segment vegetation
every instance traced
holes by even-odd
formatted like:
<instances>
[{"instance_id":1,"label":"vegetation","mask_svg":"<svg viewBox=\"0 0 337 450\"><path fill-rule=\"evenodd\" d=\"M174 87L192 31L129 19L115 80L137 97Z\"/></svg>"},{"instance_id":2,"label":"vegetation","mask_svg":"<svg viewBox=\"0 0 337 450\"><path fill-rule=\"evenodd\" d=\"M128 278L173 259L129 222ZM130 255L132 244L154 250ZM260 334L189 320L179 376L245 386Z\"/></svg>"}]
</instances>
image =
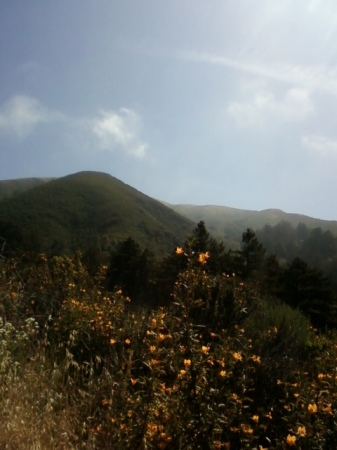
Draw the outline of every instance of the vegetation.
<instances>
[{"instance_id":1,"label":"vegetation","mask_svg":"<svg viewBox=\"0 0 337 450\"><path fill-rule=\"evenodd\" d=\"M183 240L193 227L193 223L162 204L109 175L95 172L83 172L53 180L9 198L0 201L0 235L7 248L38 251L53 255L66 254L70 255L79 250L99 254L102 262L119 242L131 236L144 248L148 248L157 255L167 254L173 247Z\"/></svg>"},{"instance_id":2,"label":"vegetation","mask_svg":"<svg viewBox=\"0 0 337 450\"><path fill-rule=\"evenodd\" d=\"M329 288L327 280L300 259L282 267L267 255L252 229L242 234L242 247L238 252L226 251L224 245L211 239L204 223L200 222L185 241L161 261L155 260L130 237L111 252L109 265L87 265L83 255L49 257L42 253L26 253L18 257L4 255L0 261L0 448L51 449L245 449L330 449L337 447L337 374L336 370L337 342L333 294L328 298L324 295ZM315 320L319 329L312 327Z\"/></svg>"},{"instance_id":3,"label":"vegetation","mask_svg":"<svg viewBox=\"0 0 337 450\"><path fill-rule=\"evenodd\" d=\"M324 228L321 222L278 222L263 226L256 232L244 226L239 239L237 235L237 223L246 224L243 212L227 227L229 241L241 240L230 247L212 237L203 221L199 221L190 234L193 224L162 205L108 175L87 172L41 183L23 182L20 188L8 187L0 206L0 234L2 241L0 264L0 448L9 449L206 449L329 449L337 447L337 333L337 287L334 282L337 257L337 241L332 229ZM280 211L263 212L279 217ZM218 228L213 222L211 233Z\"/></svg>"}]
</instances>

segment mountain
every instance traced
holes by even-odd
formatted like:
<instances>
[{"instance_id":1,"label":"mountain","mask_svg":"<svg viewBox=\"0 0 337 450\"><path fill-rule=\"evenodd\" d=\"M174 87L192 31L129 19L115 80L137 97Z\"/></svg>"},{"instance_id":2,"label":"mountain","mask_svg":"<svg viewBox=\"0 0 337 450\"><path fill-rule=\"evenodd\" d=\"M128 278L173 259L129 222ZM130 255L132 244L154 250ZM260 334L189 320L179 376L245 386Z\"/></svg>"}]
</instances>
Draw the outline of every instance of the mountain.
<instances>
[{"instance_id":1,"label":"mountain","mask_svg":"<svg viewBox=\"0 0 337 450\"><path fill-rule=\"evenodd\" d=\"M304 224L310 229L316 228L320 227L323 231L329 230L335 235L337 235L337 221L330 221L318 219L299 214L289 213L276 209L270 209L259 211L244 210L222 206L207 205L202 206L183 204L172 205L164 203L178 213L188 218L194 222L204 221L208 230L211 232L214 237L223 240L228 245L235 247L241 240L242 233L248 228L255 230L261 229L266 225L274 226L281 222L287 222L295 228L300 223Z\"/></svg>"},{"instance_id":2,"label":"mountain","mask_svg":"<svg viewBox=\"0 0 337 450\"><path fill-rule=\"evenodd\" d=\"M113 248L117 243L131 236L143 247L147 247L159 256L169 252L177 245L181 244L192 231L195 224L161 203L147 196L108 174L95 172L82 172L41 183L35 187L27 188L30 182L24 181L17 183L23 191L0 201L0 236L12 246L53 253L69 253L94 247L106 250ZM36 182L31 181L31 186Z\"/></svg>"}]
</instances>

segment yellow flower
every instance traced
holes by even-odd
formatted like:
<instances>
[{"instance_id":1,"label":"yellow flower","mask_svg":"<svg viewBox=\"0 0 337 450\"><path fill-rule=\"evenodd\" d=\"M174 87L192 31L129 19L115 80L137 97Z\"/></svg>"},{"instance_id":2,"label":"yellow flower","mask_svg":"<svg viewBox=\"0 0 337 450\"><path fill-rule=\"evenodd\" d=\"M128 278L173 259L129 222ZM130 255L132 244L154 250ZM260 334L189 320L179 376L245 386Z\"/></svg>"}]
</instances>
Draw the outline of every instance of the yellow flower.
<instances>
[{"instance_id":1,"label":"yellow flower","mask_svg":"<svg viewBox=\"0 0 337 450\"><path fill-rule=\"evenodd\" d=\"M151 345L150 348L150 352L153 353L156 351L156 347L153 345Z\"/></svg>"},{"instance_id":2,"label":"yellow flower","mask_svg":"<svg viewBox=\"0 0 337 450\"><path fill-rule=\"evenodd\" d=\"M316 377L320 380L322 380L324 378L324 374L322 373L318 374L318 377Z\"/></svg>"},{"instance_id":3,"label":"yellow flower","mask_svg":"<svg viewBox=\"0 0 337 450\"><path fill-rule=\"evenodd\" d=\"M128 345L132 344L131 343L131 341L128 337L126 340L125 338L125 343Z\"/></svg>"},{"instance_id":4,"label":"yellow flower","mask_svg":"<svg viewBox=\"0 0 337 450\"><path fill-rule=\"evenodd\" d=\"M261 359L260 356L253 355L251 358L254 362L259 363L261 363Z\"/></svg>"},{"instance_id":5,"label":"yellow flower","mask_svg":"<svg viewBox=\"0 0 337 450\"><path fill-rule=\"evenodd\" d=\"M306 430L305 426L299 426L297 431L300 437L305 437L306 435Z\"/></svg>"},{"instance_id":6,"label":"yellow flower","mask_svg":"<svg viewBox=\"0 0 337 450\"><path fill-rule=\"evenodd\" d=\"M201 348L201 352L204 354L208 354L208 353L210 349L208 346L202 346Z\"/></svg>"},{"instance_id":7,"label":"yellow flower","mask_svg":"<svg viewBox=\"0 0 337 450\"><path fill-rule=\"evenodd\" d=\"M191 360L189 359L184 359L184 363L185 367L189 367L191 364Z\"/></svg>"},{"instance_id":8,"label":"yellow flower","mask_svg":"<svg viewBox=\"0 0 337 450\"><path fill-rule=\"evenodd\" d=\"M241 352L235 352L231 355L233 356L235 360L240 361L242 361L242 357Z\"/></svg>"},{"instance_id":9,"label":"yellow flower","mask_svg":"<svg viewBox=\"0 0 337 450\"><path fill-rule=\"evenodd\" d=\"M252 420L256 423L260 422L259 421L259 416L258 415L254 415L253 417L252 415Z\"/></svg>"},{"instance_id":10,"label":"yellow flower","mask_svg":"<svg viewBox=\"0 0 337 450\"><path fill-rule=\"evenodd\" d=\"M181 247L177 247L175 253L178 255L185 253L184 252L182 248Z\"/></svg>"},{"instance_id":11,"label":"yellow flower","mask_svg":"<svg viewBox=\"0 0 337 450\"><path fill-rule=\"evenodd\" d=\"M198 258L199 263L204 264L206 264L207 260L209 257L209 253L207 252L203 253L200 253L199 257Z\"/></svg>"},{"instance_id":12,"label":"yellow flower","mask_svg":"<svg viewBox=\"0 0 337 450\"><path fill-rule=\"evenodd\" d=\"M114 345L116 342L116 340L112 338L110 340L110 345Z\"/></svg>"},{"instance_id":13,"label":"yellow flower","mask_svg":"<svg viewBox=\"0 0 337 450\"><path fill-rule=\"evenodd\" d=\"M221 377L225 377L226 375L226 371L225 370L221 370L219 373L219 374Z\"/></svg>"},{"instance_id":14,"label":"yellow flower","mask_svg":"<svg viewBox=\"0 0 337 450\"><path fill-rule=\"evenodd\" d=\"M317 413L317 406L314 402L314 404L309 404L308 407L308 412L312 414Z\"/></svg>"},{"instance_id":15,"label":"yellow flower","mask_svg":"<svg viewBox=\"0 0 337 450\"><path fill-rule=\"evenodd\" d=\"M178 375L178 377L182 377L186 374L186 370L182 369L181 369Z\"/></svg>"},{"instance_id":16,"label":"yellow flower","mask_svg":"<svg viewBox=\"0 0 337 450\"><path fill-rule=\"evenodd\" d=\"M296 436L295 436L288 434L287 439L286 437L286 441L287 445L292 446L294 446L296 443Z\"/></svg>"}]
</instances>

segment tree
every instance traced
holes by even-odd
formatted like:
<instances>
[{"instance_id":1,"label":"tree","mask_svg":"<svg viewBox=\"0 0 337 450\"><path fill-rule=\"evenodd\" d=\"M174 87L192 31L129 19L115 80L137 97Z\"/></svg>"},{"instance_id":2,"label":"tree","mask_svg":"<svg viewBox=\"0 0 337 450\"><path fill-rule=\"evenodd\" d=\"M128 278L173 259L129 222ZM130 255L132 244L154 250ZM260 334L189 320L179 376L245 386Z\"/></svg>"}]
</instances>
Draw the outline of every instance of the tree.
<instances>
[{"instance_id":1,"label":"tree","mask_svg":"<svg viewBox=\"0 0 337 450\"><path fill-rule=\"evenodd\" d=\"M248 279L254 272L255 275L261 269L264 259L266 251L262 245L258 240L253 230L249 228L242 234L242 247L241 254L243 258L245 275Z\"/></svg>"},{"instance_id":2,"label":"tree","mask_svg":"<svg viewBox=\"0 0 337 450\"><path fill-rule=\"evenodd\" d=\"M124 295L128 296L135 300L144 300L147 294L147 289L153 265L153 254L146 248L143 252L138 243L130 237L119 245L116 251L111 254L110 265L107 274L107 280L108 288L111 289L118 287L122 289Z\"/></svg>"},{"instance_id":3,"label":"tree","mask_svg":"<svg viewBox=\"0 0 337 450\"><path fill-rule=\"evenodd\" d=\"M282 291L281 295L284 301L291 306L300 310L309 317L314 325L318 327L323 328L328 325L336 325L336 303L332 297L329 281L322 273L312 268L303 260L299 258L295 258L285 271L282 277Z\"/></svg>"}]
</instances>

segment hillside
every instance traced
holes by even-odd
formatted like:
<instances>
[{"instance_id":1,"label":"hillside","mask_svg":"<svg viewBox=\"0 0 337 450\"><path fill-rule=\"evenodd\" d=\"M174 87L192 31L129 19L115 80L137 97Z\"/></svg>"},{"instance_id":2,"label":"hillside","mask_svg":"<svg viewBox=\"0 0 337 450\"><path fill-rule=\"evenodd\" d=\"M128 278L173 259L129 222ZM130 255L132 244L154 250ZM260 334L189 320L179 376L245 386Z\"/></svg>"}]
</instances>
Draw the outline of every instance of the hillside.
<instances>
[{"instance_id":1,"label":"hillside","mask_svg":"<svg viewBox=\"0 0 337 450\"><path fill-rule=\"evenodd\" d=\"M66 177L55 179L9 198L0 201L0 236L18 247L58 253L67 253L87 249L94 246L106 251L114 247L118 242L131 236L142 246L147 247L158 255L172 251L173 247L181 243L194 227L193 223L165 206L108 174L93 172L80 172Z\"/></svg>"},{"instance_id":2,"label":"hillside","mask_svg":"<svg viewBox=\"0 0 337 450\"><path fill-rule=\"evenodd\" d=\"M173 210L195 222L204 221L210 231L216 238L224 240L228 243L236 244L234 243L241 241L242 232L249 227L255 230L261 229L266 225L274 226L281 222L288 222L291 226L295 227L300 223L304 224L311 229L320 227L324 231L328 230L337 236L337 221L330 221L313 218L299 214L289 213L276 209L270 209L259 211L244 210L222 206L207 205L203 206L191 205L184 204L172 205L166 204Z\"/></svg>"}]
</instances>

